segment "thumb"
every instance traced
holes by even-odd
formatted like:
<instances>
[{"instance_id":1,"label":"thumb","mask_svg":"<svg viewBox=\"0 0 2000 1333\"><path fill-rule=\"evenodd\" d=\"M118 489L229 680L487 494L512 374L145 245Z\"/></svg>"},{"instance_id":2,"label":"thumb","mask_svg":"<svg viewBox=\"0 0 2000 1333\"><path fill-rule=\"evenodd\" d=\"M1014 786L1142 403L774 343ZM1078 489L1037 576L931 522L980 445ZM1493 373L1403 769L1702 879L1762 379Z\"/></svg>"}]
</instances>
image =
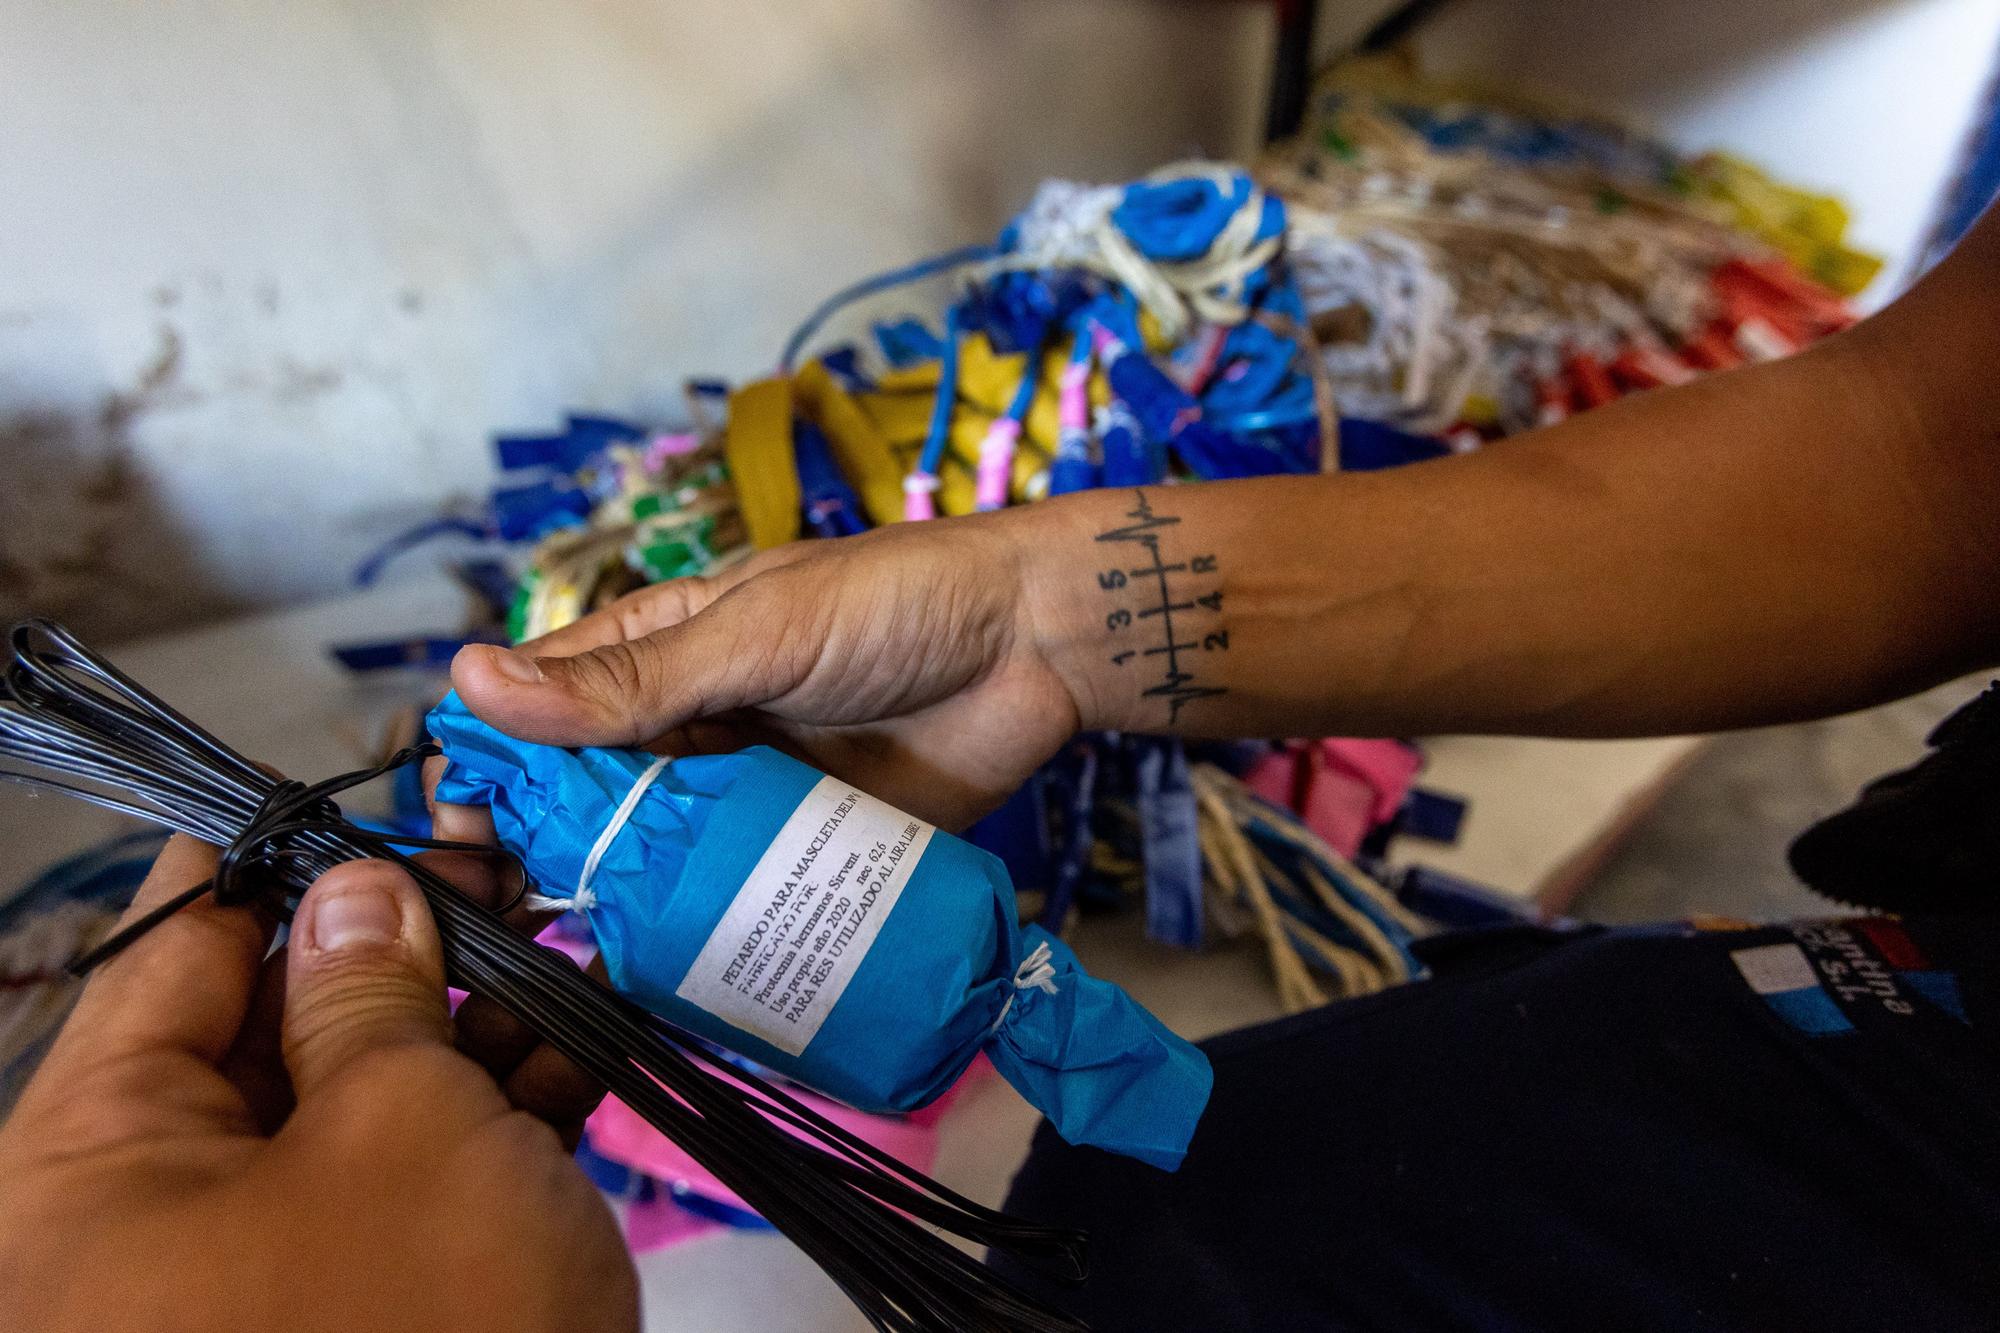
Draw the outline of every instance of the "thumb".
<instances>
[{"instance_id":1,"label":"thumb","mask_svg":"<svg viewBox=\"0 0 2000 1333\"><path fill-rule=\"evenodd\" d=\"M807 630L806 608L791 604L781 570L746 582L685 621L635 638L603 644L571 656L529 657L522 653L485 645L468 646L452 664L453 685L472 713L505 733L530 742L566 746L643 746L691 720L770 701L799 686L817 659L815 639Z\"/></svg>"},{"instance_id":2,"label":"thumb","mask_svg":"<svg viewBox=\"0 0 2000 1333\"><path fill-rule=\"evenodd\" d=\"M283 1027L284 1057L301 1104L331 1083L357 1058L378 1050L425 1045L450 1046L450 1033L441 945L431 914L414 880L400 868L384 861L358 861L340 865L319 878L303 897L295 914L289 943Z\"/></svg>"}]
</instances>

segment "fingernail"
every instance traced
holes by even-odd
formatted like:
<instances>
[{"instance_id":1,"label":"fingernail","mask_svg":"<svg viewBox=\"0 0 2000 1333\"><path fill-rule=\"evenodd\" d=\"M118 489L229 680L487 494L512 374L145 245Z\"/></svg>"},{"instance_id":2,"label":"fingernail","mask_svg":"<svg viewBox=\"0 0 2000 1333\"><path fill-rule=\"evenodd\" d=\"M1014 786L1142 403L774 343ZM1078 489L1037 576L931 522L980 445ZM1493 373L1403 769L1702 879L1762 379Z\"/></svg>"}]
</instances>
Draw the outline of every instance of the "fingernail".
<instances>
[{"instance_id":1,"label":"fingernail","mask_svg":"<svg viewBox=\"0 0 2000 1333\"><path fill-rule=\"evenodd\" d=\"M327 953L358 947L379 947L394 943L402 934L402 915L399 897L387 887L369 877L356 876L313 898L310 933L313 946L318 952Z\"/></svg>"},{"instance_id":2,"label":"fingernail","mask_svg":"<svg viewBox=\"0 0 2000 1333\"><path fill-rule=\"evenodd\" d=\"M539 684L546 678L535 661L523 654L506 649L496 647L489 653L489 660L497 672L508 679L520 684Z\"/></svg>"}]
</instances>

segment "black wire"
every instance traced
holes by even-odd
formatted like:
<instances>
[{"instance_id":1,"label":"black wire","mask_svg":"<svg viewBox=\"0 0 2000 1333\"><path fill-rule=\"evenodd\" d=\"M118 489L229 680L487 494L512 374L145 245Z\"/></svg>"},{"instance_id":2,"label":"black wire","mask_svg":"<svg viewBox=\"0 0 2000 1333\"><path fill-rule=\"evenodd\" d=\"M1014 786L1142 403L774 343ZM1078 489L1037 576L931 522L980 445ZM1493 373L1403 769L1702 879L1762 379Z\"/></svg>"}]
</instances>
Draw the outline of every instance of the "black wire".
<instances>
[{"instance_id":1,"label":"black wire","mask_svg":"<svg viewBox=\"0 0 2000 1333\"><path fill-rule=\"evenodd\" d=\"M436 752L430 745L412 747L371 769L310 785L273 778L191 722L51 622L27 621L13 627L0 695L0 754L25 764L29 771L0 769L0 779L50 790L172 827L224 847L217 875L131 923L72 965L80 972L101 963L204 894L224 903L258 902L287 918L310 883L335 864L368 856L393 860L412 874L433 910L451 982L496 1002L595 1077L798 1245L884 1333L1077 1333L1087 1326L1022 1291L946 1239L948 1235L1003 1251L1066 1281L1083 1279L1085 1242L1081 1232L1032 1224L975 1204L859 1139L775 1085L722 1059L701 1042L590 979L574 964L522 937L486 908L409 854L415 848L494 853L494 848L366 831L342 817L333 795Z\"/></svg>"},{"instance_id":2,"label":"black wire","mask_svg":"<svg viewBox=\"0 0 2000 1333\"><path fill-rule=\"evenodd\" d=\"M266 892L260 885L244 883L244 866L267 865L301 853L284 845L297 834L311 830L352 832L358 841L375 841L379 846L418 847L511 859L521 870L521 888L511 901L494 910L502 915L524 896L531 882L523 862L510 850L486 845L411 836L376 834L345 822L329 798L336 793L367 783L393 770L441 753L433 742L404 748L374 767L349 773L309 786L295 780L276 780L236 837L224 847L215 876L187 890L124 927L68 965L69 974L80 977L120 953L183 908L209 893L223 906L244 905ZM290 917L286 903L273 905L282 917Z\"/></svg>"},{"instance_id":3,"label":"black wire","mask_svg":"<svg viewBox=\"0 0 2000 1333\"><path fill-rule=\"evenodd\" d=\"M154 908L140 918L70 963L67 970L71 976L80 978L185 907L214 890L216 881L212 878L190 888Z\"/></svg>"}]
</instances>

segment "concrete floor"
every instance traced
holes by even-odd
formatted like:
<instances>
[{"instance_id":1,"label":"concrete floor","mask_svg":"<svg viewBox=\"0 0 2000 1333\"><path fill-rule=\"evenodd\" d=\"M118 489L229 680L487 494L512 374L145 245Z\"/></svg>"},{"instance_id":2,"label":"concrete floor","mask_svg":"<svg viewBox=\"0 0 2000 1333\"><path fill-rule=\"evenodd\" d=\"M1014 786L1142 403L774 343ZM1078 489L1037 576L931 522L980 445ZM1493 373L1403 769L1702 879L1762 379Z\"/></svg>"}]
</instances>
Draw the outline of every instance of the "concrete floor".
<instances>
[{"instance_id":1,"label":"concrete floor","mask_svg":"<svg viewBox=\"0 0 2000 1333\"><path fill-rule=\"evenodd\" d=\"M1583 919L1613 923L1647 922L1709 912L1761 921L1842 911L1794 880L1784 860L1788 843L1808 824L1849 804L1860 787L1876 776L1911 764L1924 753L1924 737L1942 718L1981 689L1992 676L1983 673L1886 706L1819 722L1731 733L1717 738L1678 777L1658 805L1577 900L1572 912Z\"/></svg>"}]
</instances>

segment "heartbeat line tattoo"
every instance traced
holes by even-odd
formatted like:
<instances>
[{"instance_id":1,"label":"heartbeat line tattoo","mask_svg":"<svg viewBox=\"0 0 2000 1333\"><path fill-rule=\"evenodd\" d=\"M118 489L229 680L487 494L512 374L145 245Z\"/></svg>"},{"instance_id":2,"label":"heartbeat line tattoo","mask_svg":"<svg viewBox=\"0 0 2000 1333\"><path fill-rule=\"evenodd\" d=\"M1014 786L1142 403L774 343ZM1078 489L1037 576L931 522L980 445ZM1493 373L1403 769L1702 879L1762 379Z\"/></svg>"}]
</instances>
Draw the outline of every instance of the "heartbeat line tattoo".
<instances>
[{"instance_id":1,"label":"heartbeat line tattoo","mask_svg":"<svg viewBox=\"0 0 2000 1333\"><path fill-rule=\"evenodd\" d=\"M1205 655L1229 650L1228 629L1219 626L1206 632L1191 632L1189 623L1202 615L1220 616L1223 595L1215 556L1164 551L1163 543L1179 534L1180 517L1157 512L1143 489L1137 489L1125 524L1097 534L1095 542L1142 549L1145 556L1140 563L1103 569L1096 575L1100 590L1115 595L1120 604L1106 614L1106 627L1116 651L1108 658L1113 666L1131 667L1147 680L1155 667L1162 674L1141 690L1142 697L1165 699L1169 708L1168 726L1177 725L1182 708L1191 702L1228 693L1225 687L1201 683L1200 670Z\"/></svg>"}]
</instances>

